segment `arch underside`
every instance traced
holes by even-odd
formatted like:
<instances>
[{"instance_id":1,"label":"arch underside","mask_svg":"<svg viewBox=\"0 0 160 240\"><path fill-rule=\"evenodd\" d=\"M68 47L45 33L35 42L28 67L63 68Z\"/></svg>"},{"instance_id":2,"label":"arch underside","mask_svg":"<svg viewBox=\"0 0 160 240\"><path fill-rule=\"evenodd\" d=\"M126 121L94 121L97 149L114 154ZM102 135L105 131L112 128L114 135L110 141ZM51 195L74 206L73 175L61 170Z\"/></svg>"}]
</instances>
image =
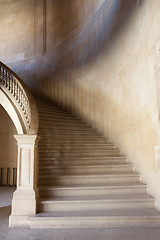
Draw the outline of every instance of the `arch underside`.
<instances>
[{"instance_id":1,"label":"arch underside","mask_svg":"<svg viewBox=\"0 0 160 240\"><path fill-rule=\"evenodd\" d=\"M0 88L0 103L5 110L8 114L13 122L16 128L18 134L25 134L26 132L25 126L24 125L21 119L20 115L16 109L16 108L11 100L8 95L6 95L4 91Z\"/></svg>"}]
</instances>

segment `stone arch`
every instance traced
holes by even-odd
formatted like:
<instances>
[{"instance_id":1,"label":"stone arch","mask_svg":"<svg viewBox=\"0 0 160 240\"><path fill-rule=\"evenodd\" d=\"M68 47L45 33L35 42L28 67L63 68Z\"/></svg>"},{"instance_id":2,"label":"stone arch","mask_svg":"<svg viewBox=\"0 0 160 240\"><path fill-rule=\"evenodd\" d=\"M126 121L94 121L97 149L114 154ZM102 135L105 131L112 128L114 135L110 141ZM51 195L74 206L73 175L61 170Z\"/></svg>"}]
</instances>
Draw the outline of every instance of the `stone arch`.
<instances>
[{"instance_id":1,"label":"stone arch","mask_svg":"<svg viewBox=\"0 0 160 240\"><path fill-rule=\"evenodd\" d=\"M13 122L17 131L17 134L25 134L26 132L25 126L24 125L22 121L20 116L16 110L16 107L15 109L14 105L8 97L3 91L0 87L0 103L5 110L8 114Z\"/></svg>"}]
</instances>

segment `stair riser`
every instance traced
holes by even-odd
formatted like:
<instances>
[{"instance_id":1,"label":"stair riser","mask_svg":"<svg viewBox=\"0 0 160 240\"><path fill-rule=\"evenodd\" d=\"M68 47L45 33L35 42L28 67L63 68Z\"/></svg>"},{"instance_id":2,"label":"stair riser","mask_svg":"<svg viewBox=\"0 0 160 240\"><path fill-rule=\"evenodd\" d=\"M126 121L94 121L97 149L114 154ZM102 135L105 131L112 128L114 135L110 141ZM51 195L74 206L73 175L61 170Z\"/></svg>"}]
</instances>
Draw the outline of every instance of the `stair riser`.
<instances>
[{"instance_id":1,"label":"stair riser","mask_svg":"<svg viewBox=\"0 0 160 240\"><path fill-rule=\"evenodd\" d=\"M52 121L56 120L54 121L58 120L58 122L63 122L66 121L64 122L80 123L78 124L82 123L82 121L73 117L72 117L68 115L64 115L56 114L56 112L53 116L52 114L50 115L44 113L44 115L40 114L39 116L40 122L47 121Z\"/></svg>"},{"instance_id":2,"label":"stair riser","mask_svg":"<svg viewBox=\"0 0 160 240\"><path fill-rule=\"evenodd\" d=\"M93 140L93 141L97 141L98 143L98 141L102 142L102 140L104 141L105 139L104 138L100 138L99 136L99 138L96 136L90 136L83 134L57 134L51 131L48 131L48 134L47 132L43 134L39 132L39 134L43 140L47 140L52 141L50 140L55 140L55 139L59 141L60 140L65 141L63 140L69 139L74 143L76 143L77 140L83 142L91 141L90 142Z\"/></svg>"},{"instance_id":3,"label":"stair riser","mask_svg":"<svg viewBox=\"0 0 160 240\"><path fill-rule=\"evenodd\" d=\"M57 159L58 160L41 160L40 158L39 165L42 166L56 166L60 165L61 166L82 165L96 165L96 163L98 167L99 164L105 164L103 165L108 164L106 165L115 164L125 164L125 160L109 160L111 161L105 160L98 160L100 159L94 160L75 160L77 159L73 160L63 160L65 161L61 160Z\"/></svg>"},{"instance_id":4,"label":"stair riser","mask_svg":"<svg viewBox=\"0 0 160 240\"><path fill-rule=\"evenodd\" d=\"M50 111L54 110L52 111L58 111L67 112L67 111L59 106L54 106L56 105L51 106L53 105L50 106L47 104L42 105L44 104L39 104L37 105L39 110L42 112L43 110L46 111L47 110L48 111L52 110Z\"/></svg>"},{"instance_id":5,"label":"stair riser","mask_svg":"<svg viewBox=\"0 0 160 240\"><path fill-rule=\"evenodd\" d=\"M123 187L125 188L117 189L112 188L106 189L99 189L101 188L93 189L73 189L63 190L65 189L59 190L40 190L40 197L42 198L47 197L51 198L58 197L64 197L81 196L97 196L102 195L100 196L105 196L108 194L119 194L142 193L146 193L146 189L145 187L137 188L130 188L132 189L127 188Z\"/></svg>"},{"instance_id":6,"label":"stair riser","mask_svg":"<svg viewBox=\"0 0 160 240\"><path fill-rule=\"evenodd\" d=\"M40 158L47 157L45 158L50 157L54 157L56 158L61 157L65 157L63 158L68 157L68 158L71 157L90 157L88 156L93 157L91 156L95 157L96 156L97 158L103 156L101 157L109 156L107 157L112 156L118 156L116 157L120 156L119 153L119 151L115 152L111 151L112 152L42 152L44 153L40 152L39 154Z\"/></svg>"},{"instance_id":7,"label":"stair riser","mask_svg":"<svg viewBox=\"0 0 160 240\"><path fill-rule=\"evenodd\" d=\"M86 131L93 132L97 132L97 129L93 128L91 128L87 126L80 124L74 124L74 125L70 123L67 124L62 122L63 123L59 123L59 121L56 122L54 121L55 122L51 121L52 122L46 121L48 122L41 122L39 128L40 129L48 129L48 127L60 130L69 130L67 131L71 130L69 131L75 130Z\"/></svg>"},{"instance_id":8,"label":"stair riser","mask_svg":"<svg viewBox=\"0 0 160 240\"><path fill-rule=\"evenodd\" d=\"M49 127L63 127L67 128L67 125L70 129L72 127L77 128L84 129L88 128L86 129L90 128L86 125L78 121L75 122L73 126L73 123L68 120L65 120L61 118L62 119L56 118L50 120L48 119L43 118L45 119L41 119L40 124L39 126L43 128L44 127L48 126Z\"/></svg>"},{"instance_id":9,"label":"stair riser","mask_svg":"<svg viewBox=\"0 0 160 240\"><path fill-rule=\"evenodd\" d=\"M104 167L100 168L101 167L96 168L97 167L93 168L88 168L66 169L57 169L49 170L51 169L43 170L40 169L39 172L40 175L52 175L56 174L60 175L67 175L74 174L72 175L81 174L102 174L119 173L132 173L132 167L124 168L109 168L109 167L105 169Z\"/></svg>"},{"instance_id":10,"label":"stair riser","mask_svg":"<svg viewBox=\"0 0 160 240\"><path fill-rule=\"evenodd\" d=\"M95 136L91 137L89 136L72 134L71 136L71 134L67 135L63 134L59 135L60 134L56 135L54 133L50 132L43 134L38 134L42 137L40 138L47 141L47 142L51 141L49 142L53 141L57 143L58 140L59 141L65 141L65 143L66 143L68 139L73 143L79 142L83 143L88 142L88 141L93 143L94 142L104 142L105 140L105 138L100 138L99 136L99 138ZM57 141L55 141L56 139Z\"/></svg>"},{"instance_id":11,"label":"stair riser","mask_svg":"<svg viewBox=\"0 0 160 240\"><path fill-rule=\"evenodd\" d=\"M74 178L67 178L69 177L61 178L45 179L39 179L39 185L42 186L52 186L50 185L59 186L71 186L75 185L80 186L86 186L90 185L93 186L97 184L103 184L101 185L107 184L111 184L119 182L119 183L128 182L128 184L131 183L138 183L139 179L139 177L138 176L126 177L121 176L119 177L112 177L108 178L102 177L91 177L93 178L88 177L82 178L78 178L78 176Z\"/></svg>"},{"instance_id":12,"label":"stair riser","mask_svg":"<svg viewBox=\"0 0 160 240\"><path fill-rule=\"evenodd\" d=\"M42 115L46 113L46 109L47 110L47 114L45 115L49 116L52 115L50 116L54 115L53 116L56 114L57 115L67 116L71 117L76 118L76 117L68 113L63 111L64 110L55 109L51 109L43 108L45 109L39 108L39 110L41 114Z\"/></svg>"},{"instance_id":13,"label":"stair riser","mask_svg":"<svg viewBox=\"0 0 160 240\"><path fill-rule=\"evenodd\" d=\"M33 228L85 228L105 228L109 227L113 228L113 227L117 228L122 227L159 227L160 225L160 220L155 218L152 219L135 217L128 217L123 218L117 217L90 217L86 218L82 217L74 218L75 217L71 217L69 218L50 218L52 219L46 218L42 219L36 218L34 219L29 221L29 225Z\"/></svg>"},{"instance_id":14,"label":"stair riser","mask_svg":"<svg viewBox=\"0 0 160 240\"><path fill-rule=\"evenodd\" d=\"M92 145L94 146L90 145L92 146L87 145L89 146L85 145L83 146L79 145L75 146L71 145L53 145L49 144L51 145L39 145L40 152L41 151L45 151L49 150L47 151L51 150L52 151L53 149L58 151L59 150L63 151L66 150L79 150L77 151L83 150L81 151L86 150L92 151L97 150L114 150L113 146L96 146Z\"/></svg>"},{"instance_id":15,"label":"stair riser","mask_svg":"<svg viewBox=\"0 0 160 240\"><path fill-rule=\"evenodd\" d=\"M82 138L82 139L77 138L76 140L76 138L72 139L62 138L58 138L54 136L51 137L53 138L46 138L48 137L44 138L42 135L40 141L41 146L44 142L45 145L46 143L49 144L49 143L52 144L94 144L92 143L99 144L103 144L107 142L108 141L105 141L100 139L96 140L98 139L95 139L92 138L92 140L90 139L86 139Z\"/></svg>"},{"instance_id":16,"label":"stair riser","mask_svg":"<svg viewBox=\"0 0 160 240\"><path fill-rule=\"evenodd\" d=\"M49 128L44 130L40 129L39 128L39 133L43 134L47 134L49 132L53 132L51 133L62 135L60 134L65 135L72 135L70 136L75 135L83 135L91 137L94 136L92 137L97 137L99 136L100 138L100 135L97 135L99 134L93 131L90 131L90 133L87 129L87 131L75 130L59 130L55 128Z\"/></svg>"},{"instance_id":17,"label":"stair riser","mask_svg":"<svg viewBox=\"0 0 160 240\"><path fill-rule=\"evenodd\" d=\"M154 207L154 203L153 201L149 201L145 202L146 201L140 201L132 200L132 202L125 200L123 202L119 202L117 203L116 201L110 202L97 202L93 203L85 201L86 202L71 202L73 201L65 202L62 201L58 203L57 202L47 203L39 203L38 210L39 208L39 211L47 212L50 211L77 211L84 210L82 211L89 210L99 210L118 209L127 209L146 208L152 208Z\"/></svg>"},{"instance_id":18,"label":"stair riser","mask_svg":"<svg viewBox=\"0 0 160 240\"><path fill-rule=\"evenodd\" d=\"M73 125L67 126L65 125L67 124L63 125L59 125L52 122L49 126L47 125L49 124L45 125L47 124L42 125L42 122L40 127L39 125L39 129L42 131L44 131L48 130L48 127L51 129L54 129L58 131L69 131L67 132L76 131L93 133L97 133L97 130L95 129L89 128L91 127L83 126L84 125L80 126L76 126L72 124Z\"/></svg>"},{"instance_id":19,"label":"stair riser","mask_svg":"<svg viewBox=\"0 0 160 240\"><path fill-rule=\"evenodd\" d=\"M71 116L76 117L70 113L67 112L59 108L54 108L56 109L52 108L48 108L47 106L45 107L43 107L39 106L38 108L41 114L46 113L46 110L48 115L51 114L57 113Z\"/></svg>"}]
</instances>

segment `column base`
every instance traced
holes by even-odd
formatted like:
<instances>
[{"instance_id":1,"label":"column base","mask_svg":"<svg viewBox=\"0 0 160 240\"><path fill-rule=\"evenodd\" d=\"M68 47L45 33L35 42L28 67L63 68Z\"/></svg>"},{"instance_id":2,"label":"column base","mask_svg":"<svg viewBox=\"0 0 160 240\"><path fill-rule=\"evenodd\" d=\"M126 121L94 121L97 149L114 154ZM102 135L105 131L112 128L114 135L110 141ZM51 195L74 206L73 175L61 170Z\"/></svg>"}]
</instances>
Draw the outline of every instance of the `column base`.
<instances>
[{"instance_id":1,"label":"column base","mask_svg":"<svg viewBox=\"0 0 160 240\"><path fill-rule=\"evenodd\" d=\"M28 218L30 216L27 216L23 215L25 216L19 215L10 215L9 218L9 226L10 228L19 227L29 227L29 223Z\"/></svg>"},{"instance_id":2,"label":"column base","mask_svg":"<svg viewBox=\"0 0 160 240\"><path fill-rule=\"evenodd\" d=\"M28 217L36 214L37 202L38 195L36 191L36 194L34 190L26 189L19 189L15 191L13 195L12 206L12 210L11 214L9 218L9 227L28 226Z\"/></svg>"}]
</instances>

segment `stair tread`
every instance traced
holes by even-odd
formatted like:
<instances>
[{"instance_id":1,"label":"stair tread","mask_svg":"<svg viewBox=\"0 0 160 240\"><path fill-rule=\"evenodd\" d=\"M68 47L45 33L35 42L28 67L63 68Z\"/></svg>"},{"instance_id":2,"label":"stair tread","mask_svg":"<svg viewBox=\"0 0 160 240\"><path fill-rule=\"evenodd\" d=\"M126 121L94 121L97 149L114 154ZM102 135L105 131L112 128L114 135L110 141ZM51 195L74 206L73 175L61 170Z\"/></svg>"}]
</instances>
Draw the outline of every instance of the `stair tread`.
<instances>
[{"instance_id":1,"label":"stair tread","mask_svg":"<svg viewBox=\"0 0 160 240\"><path fill-rule=\"evenodd\" d=\"M111 184L105 185L100 184L98 185L95 184L94 186L88 186L90 185L86 186L87 185L83 186L79 186L75 185L69 186L58 186L60 187L56 186L39 186L39 189L42 190L68 190L73 189L78 190L83 189L88 190L95 189L99 188L97 189L114 189L119 188L117 189L124 188L132 188L130 189L135 188L146 188L146 185L142 183L131 183L133 184L129 183L130 184L125 183L121 184L123 183L116 183L115 185Z\"/></svg>"},{"instance_id":2,"label":"stair tread","mask_svg":"<svg viewBox=\"0 0 160 240\"><path fill-rule=\"evenodd\" d=\"M133 218L138 216L143 218L144 217L153 217L160 218L160 213L155 209L149 208L145 209L141 208L143 209L117 209L107 210L109 209L103 210L97 210L73 211L57 211L43 212L39 213L34 217L38 218L42 218L47 217L45 218L59 217L63 217L61 218L68 217L108 217L123 217L121 218L128 217L133 217ZM32 218L31 216L30 218Z\"/></svg>"},{"instance_id":3,"label":"stair tread","mask_svg":"<svg viewBox=\"0 0 160 240\"><path fill-rule=\"evenodd\" d=\"M136 172L132 173L118 173L114 174L116 173L112 174L114 173L102 174L92 174L86 175L80 174L72 175L74 174L70 175L63 175L61 174L60 176L48 175L50 176L46 175L45 175L38 176L42 178L45 177L60 178L58 177L63 178L76 178L74 177L83 178L93 178L98 177L96 178L105 177L109 177L107 178L114 177L123 177L127 176L125 177L130 176L139 176L139 173L135 173Z\"/></svg>"},{"instance_id":4,"label":"stair tread","mask_svg":"<svg viewBox=\"0 0 160 240\"><path fill-rule=\"evenodd\" d=\"M67 144L63 143L61 144L53 143L52 145L48 143L43 143L43 145L40 141L39 146L51 146L49 145L54 146L101 146L99 147L104 146L106 146L104 147L109 146L114 148L114 145L110 143L105 143L107 144L101 143L97 144L96 142L96 144L92 143L88 144L90 143L83 143L77 144L79 143L75 144L77 143Z\"/></svg>"},{"instance_id":5,"label":"stair tread","mask_svg":"<svg viewBox=\"0 0 160 240\"><path fill-rule=\"evenodd\" d=\"M39 169L54 169L58 168L63 169L70 169L85 168L83 169L90 168L103 168L101 167L106 168L121 168L121 167L125 168L129 167L133 167L132 164L120 164L106 165L108 164L104 165L105 164L101 165L90 165L86 166L88 165L83 166L85 165L81 165L63 166L65 165L61 166L40 166Z\"/></svg>"},{"instance_id":6,"label":"stair tread","mask_svg":"<svg viewBox=\"0 0 160 240\"><path fill-rule=\"evenodd\" d=\"M143 183L138 181L136 182L117 182L101 184L96 184L96 183L93 185L88 184L87 186L87 183L84 187L84 185L80 186L82 185L79 185L75 184L77 185L72 184L72 185L59 186L55 185L57 186L51 185L53 186L48 185L42 186L40 184L39 188L42 189L61 189L59 188L65 189L70 188L68 189L77 188L85 189L98 188L96 187L103 188L115 188L113 187L117 188L120 187L118 188L125 187L127 188L132 187L130 188L135 187L145 187L147 186Z\"/></svg>"},{"instance_id":7,"label":"stair tread","mask_svg":"<svg viewBox=\"0 0 160 240\"><path fill-rule=\"evenodd\" d=\"M83 157L43 157L43 159L48 159L48 160L52 159L57 160L62 160L60 159L64 160L67 159L65 160L69 159L68 160L72 159L73 161L73 159L82 160L80 159L85 160L86 158L86 160L90 159L88 160L97 160L98 162L98 159L106 159L110 160L111 158L111 160L116 159L126 159L126 157L124 156L104 156L106 157L98 156L99 157L89 156L85 157L81 156Z\"/></svg>"},{"instance_id":8,"label":"stair tread","mask_svg":"<svg viewBox=\"0 0 160 240\"><path fill-rule=\"evenodd\" d=\"M53 202L89 202L89 203L96 202L120 202L127 201L131 202L136 200L137 202L140 201L154 201L154 199L150 196L147 194L141 194L143 193L136 194L129 193L125 194L110 194L94 196L87 195L81 196L68 196L49 198L50 197L44 198L40 198L40 203L49 203L49 204Z\"/></svg>"},{"instance_id":9,"label":"stair tread","mask_svg":"<svg viewBox=\"0 0 160 240\"><path fill-rule=\"evenodd\" d=\"M45 152L61 152L59 153L64 152L72 152L70 153L75 152L80 152L78 151L83 152L93 152L93 150L83 149L83 151L80 150L82 149L70 149L66 150L68 149L64 150L60 150L52 149L50 150L41 150L39 151L40 153ZM99 150L95 149L94 152L120 152L120 150L118 149L103 149Z\"/></svg>"}]
</instances>

